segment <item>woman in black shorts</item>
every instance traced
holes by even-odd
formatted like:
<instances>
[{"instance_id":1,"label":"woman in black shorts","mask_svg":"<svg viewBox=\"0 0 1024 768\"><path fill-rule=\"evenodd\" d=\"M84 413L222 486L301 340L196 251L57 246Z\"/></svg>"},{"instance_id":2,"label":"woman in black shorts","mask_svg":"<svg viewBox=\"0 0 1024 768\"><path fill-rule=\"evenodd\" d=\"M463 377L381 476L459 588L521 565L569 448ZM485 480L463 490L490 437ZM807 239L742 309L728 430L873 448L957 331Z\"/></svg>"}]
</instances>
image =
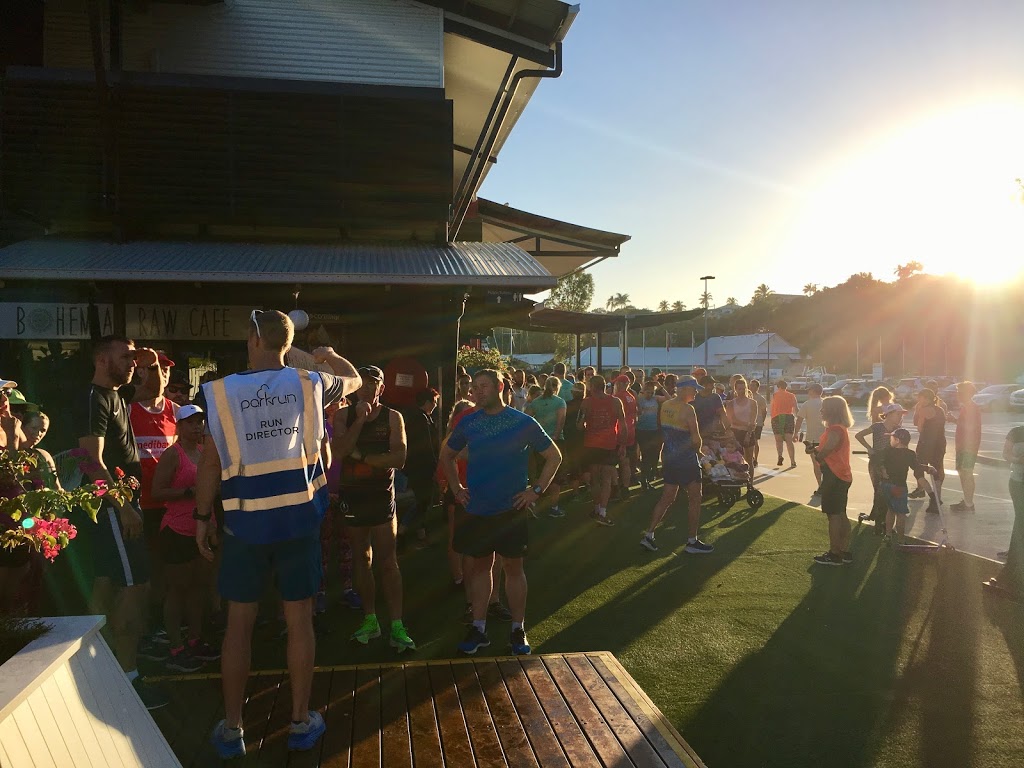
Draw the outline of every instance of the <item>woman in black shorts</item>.
<instances>
[{"instance_id":1,"label":"woman in black shorts","mask_svg":"<svg viewBox=\"0 0 1024 768\"><path fill-rule=\"evenodd\" d=\"M186 405L177 410L177 440L161 457L157 465L151 492L153 500L164 504L167 510L161 522L158 541L160 556L166 569L167 591L164 604L164 622L169 644L169 657L165 664L170 671L195 672L207 661L217 660L221 653L201 639L205 609L209 602L212 567L200 554L196 543L195 488L198 462L200 457L205 421L203 410L196 405ZM188 643L182 638L181 627L183 617L188 625Z\"/></svg>"}]
</instances>

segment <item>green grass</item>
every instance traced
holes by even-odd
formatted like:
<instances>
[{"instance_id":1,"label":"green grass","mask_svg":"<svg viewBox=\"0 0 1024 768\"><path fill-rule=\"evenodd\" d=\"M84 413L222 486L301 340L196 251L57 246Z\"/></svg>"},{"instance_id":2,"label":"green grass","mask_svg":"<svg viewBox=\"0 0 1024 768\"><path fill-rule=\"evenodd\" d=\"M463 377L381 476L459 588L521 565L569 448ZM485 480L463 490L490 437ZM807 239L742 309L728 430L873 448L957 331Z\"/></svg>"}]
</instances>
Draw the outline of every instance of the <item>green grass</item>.
<instances>
[{"instance_id":1,"label":"green grass","mask_svg":"<svg viewBox=\"0 0 1024 768\"><path fill-rule=\"evenodd\" d=\"M637 542L655 498L647 495L614 513L620 524L607 530L585 520L586 507L571 507L568 519L536 521L527 569L530 585L527 629L536 653L593 650L612 651L710 766L1024 766L1024 608L981 594L980 581L992 573L992 564L960 553L913 555L882 550L869 528L854 529L855 565L838 569L811 565L811 557L827 548L826 524L821 512L772 498L755 514L742 502L728 511L705 507L704 532L717 551L705 556L685 555L683 513L677 504L659 535L660 552L646 553ZM406 622L420 649L413 658L450 658L463 634L461 592L450 588L442 543L435 540L428 549L403 554L402 568L406 586ZM320 640L316 661L322 665L395 660L382 641L365 648L347 642L360 617L354 612L331 606L330 633ZM283 645L264 636L256 659L260 666L284 666ZM491 652L504 654L507 625L490 623ZM379 604L382 623L388 619L386 605Z\"/></svg>"}]
</instances>

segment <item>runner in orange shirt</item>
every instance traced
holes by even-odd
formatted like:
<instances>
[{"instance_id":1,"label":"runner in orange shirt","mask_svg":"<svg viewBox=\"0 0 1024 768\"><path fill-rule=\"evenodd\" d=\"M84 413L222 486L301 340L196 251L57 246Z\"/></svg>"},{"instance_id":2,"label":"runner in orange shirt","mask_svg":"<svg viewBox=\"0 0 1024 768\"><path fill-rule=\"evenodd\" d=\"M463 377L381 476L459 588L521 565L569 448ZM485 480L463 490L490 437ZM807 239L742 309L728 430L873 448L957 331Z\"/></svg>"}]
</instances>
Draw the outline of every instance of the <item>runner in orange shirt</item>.
<instances>
[{"instance_id":1,"label":"runner in orange shirt","mask_svg":"<svg viewBox=\"0 0 1024 768\"><path fill-rule=\"evenodd\" d=\"M778 459L777 466L783 466L783 443L787 446L790 459L790 468L796 468L794 441L795 420L798 407L797 398L793 393L788 391L788 382L781 380L776 383L776 390L772 397L771 404L771 422L778 453Z\"/></svg>"}]
</instances>

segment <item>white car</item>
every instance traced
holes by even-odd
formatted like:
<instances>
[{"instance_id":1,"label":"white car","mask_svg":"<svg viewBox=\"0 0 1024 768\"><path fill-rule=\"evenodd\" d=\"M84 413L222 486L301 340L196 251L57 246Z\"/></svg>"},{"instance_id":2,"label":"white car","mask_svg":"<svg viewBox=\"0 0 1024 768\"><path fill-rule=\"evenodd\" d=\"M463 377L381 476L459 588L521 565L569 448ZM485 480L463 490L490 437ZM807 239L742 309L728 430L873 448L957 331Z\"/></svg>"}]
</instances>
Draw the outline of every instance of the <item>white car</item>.
<instances>
[{"instance_id":1,"label":"white car","mask_svg":"<svg viewBox=\"0 0 1024 768\"><path fill-rule=\"evenodd\" d=\"M973 396L973 402L983 410L989 411L1000 410L1008 410L1010 406L1010 401L1011 395L1020 387L1016 384L1001 384L986 387Z\"/></svg>"},{"instance_id":2,"label":"white car","mask_svg":"<svg viewBox=\"0 0 1024 768\"><path fill-rule=\"evenodd\" d=\"M1010 408L1014 410L1024 410L1024 387L1011 393L1009 401Z\"/></svg>"}]
</instances>

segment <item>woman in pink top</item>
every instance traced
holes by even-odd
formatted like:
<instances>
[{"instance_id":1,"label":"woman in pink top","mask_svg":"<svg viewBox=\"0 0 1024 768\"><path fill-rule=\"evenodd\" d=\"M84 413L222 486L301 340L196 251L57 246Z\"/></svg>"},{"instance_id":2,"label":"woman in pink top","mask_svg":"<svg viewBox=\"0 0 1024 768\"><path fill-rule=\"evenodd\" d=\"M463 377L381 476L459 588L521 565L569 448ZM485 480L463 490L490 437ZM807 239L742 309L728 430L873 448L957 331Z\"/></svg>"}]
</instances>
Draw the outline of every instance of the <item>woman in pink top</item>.
<instances>
[{"instance_id":1,"label":"woman in pink top","mask_svg":"<svg viewBox=\"0 0 1024 768\"><path fill-rule=\"evenodd\" d=\"M200 556L196 542L195 495L196 474L204 431L205 415L199 406L187 405L178 409L176 416L176 442L162 454L156 468L151 489L151 499L164 504L166 511L163 517L159 534L159 552L165 567L167 593L164 602L164 624L170 646L170 656L165 664L168 669L183 672L196 672L204 662L220 658L219 652L201 639L204 611L209 599L212 566ZM182 641L181 626L183 615L187 618L189 639L187 644ZM215 522L209 530L217 531Z\"/></svg>"}]
</instances>

